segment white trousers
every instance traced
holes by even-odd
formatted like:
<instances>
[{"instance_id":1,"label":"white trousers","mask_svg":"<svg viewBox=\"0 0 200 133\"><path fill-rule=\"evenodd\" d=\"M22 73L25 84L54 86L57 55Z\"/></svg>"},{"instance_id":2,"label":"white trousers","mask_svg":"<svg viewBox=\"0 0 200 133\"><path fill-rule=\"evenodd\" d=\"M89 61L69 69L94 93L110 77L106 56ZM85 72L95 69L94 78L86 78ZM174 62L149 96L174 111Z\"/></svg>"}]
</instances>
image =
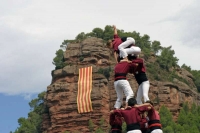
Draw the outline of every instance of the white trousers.
<instances>
[{"instance_id":1,"label":"white trousers","mask_svg":"<svg viewBox=\"0 0 200 133\"><path fill-rule=\"evenodd\" d=\"M139 87L137 91L137 97L136 95L137 104L142 104L142 96L144 98L144 102L148 101L149 99L148 94L150 85L149 81L146 81L142 82L139 86Z\"/></svg>"},{"instance_id":2,"label":"white trousers","mask_svg":"<svg viewBox=\"0 0 200 133\"><path fill-rule=\"evenodd\" d=\"M152 133L162 133L164 132L160 129L156 129L151 132Z\"/></svg>"},{"instance_id":3,"label":"white trousers","mask_svg":"<svg viewBox=\"0 0 200 133\"><path fill-rule=\"evenodd\" d=\"M141 49L140 48L136 46L131 46L130 48L126 48L130 45L133 44L135 44L135 40L131 37L127 37L127 40L119 45L118 48L120 52L119 56L123 58L127 57L129 54L136 54L137 55L141 53Z\"/></svg>"},{"instance_id":4,"label":"white trousers","mask_svg":"<svg viewBox=\"0 0 200 133\"><path fill-rule=\"evenodd\" d=\"M129 131L126 133L142 133L141 130L131 130L133 131Z\"/></svg>"},{"instance_id":5,"label":"white trousers","mask_svg":"<svg viewBox=\"0 0 200 133\"><path fill-rule=\"evenodd\" d=\"M133 97L134 95L134 94L130 85L128 81L126 80L118 80L114 82L114 86L117 94L117 99L115 104L114 107L119 109L121 106L123 102L123 91L126 97L126 103L128 102L129 98Z\"/></svg>"}]
</instances>

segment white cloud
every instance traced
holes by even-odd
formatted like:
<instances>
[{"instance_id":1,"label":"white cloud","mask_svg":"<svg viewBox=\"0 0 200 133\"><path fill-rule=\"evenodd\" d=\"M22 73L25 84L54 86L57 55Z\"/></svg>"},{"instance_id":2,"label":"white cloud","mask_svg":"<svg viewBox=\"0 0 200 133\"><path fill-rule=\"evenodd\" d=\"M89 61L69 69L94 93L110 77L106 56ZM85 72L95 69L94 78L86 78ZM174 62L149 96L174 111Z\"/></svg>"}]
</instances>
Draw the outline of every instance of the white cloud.
<instances>
[{"instance_id":1,"label":"white cloud","mask_svg":"<svg viewBox=\"0 0 200 133\"><path fill-rule=\"evenodd\" d=\"M161 42L162 46L168 46L172 45L172 49L174 49L180 65L184 63L199 71L200 63L193 61L198 59L199 44L200 40L198 36L200 30L199 21L200 10L199 12L200 2L197 0L190 0L162 1L158 0L146 1L142 0L140 1L136 0L118 1L114 0L106 1L107 0L95 1L89 0L85 1L77 0L69 1L61 0L57 1L49 0L38 1L30 0L31 1L23 0L16 1L8 0L2 0L0 6L0 47L1 45L0 59L1 63L0 68L0 93L11 94L34 94L46 90L46 87L51 83L51 72L54 68L52 61L55 56L55 53L64 39L73 39L79 32L90 32L93 28L98 27L103 28L107 25L115 24L119 29L123 29L126 31L136 31L141 33L141 35L148 34L151 38L151 40L157 40Z\"/></svg>"}]
</instances>

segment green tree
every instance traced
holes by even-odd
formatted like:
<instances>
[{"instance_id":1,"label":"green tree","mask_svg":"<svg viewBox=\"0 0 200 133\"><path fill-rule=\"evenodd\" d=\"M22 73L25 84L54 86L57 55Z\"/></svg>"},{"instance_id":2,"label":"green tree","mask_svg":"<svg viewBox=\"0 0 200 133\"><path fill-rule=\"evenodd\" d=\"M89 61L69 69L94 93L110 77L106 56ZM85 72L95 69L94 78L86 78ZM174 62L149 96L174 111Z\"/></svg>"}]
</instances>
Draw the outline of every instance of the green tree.
<instances>
[{"instance_id":1,"label":"green tree","mask_svg":"<svg viewBox=\"0 0 200 133\"><path fill-rule=\"evenodd\" d=\"M95 28L92 30L94 37L100 38L103 38L103 35L104 31L100 28Z\"/></svg>"},{"instance_id":2,"label":"green tree","mask_svg":"<svg viewBox=\"0 0 200 133\"><path fill-rule=\"evenodd\" d=\"M92 120L90 119L88 122L90 132L93 132L94 130L94 124Z\"/></svg>"},{"instance_id":3,"label":"green tree","mask_svg":"<svg viewBox=\"0 0 200 133\"><path fill-rule=\"evenodd\" d=\"M15 131L14 133L42 133L41 129L42 115L44 113L48 113L45 105L44 104L44 96L46 92L41 92L43 93L38 94L38 97L32 100L29 103L31 110L28 114L28 118L26 118L22 117L18 119L19 126Z\"/></svg>"},{"instance_id":4,"label":"green tree","mask_svg":"<svg viewBox=\"0 0 200 133\"><path fill-rule=\"evenodd\" d=\"M70 43L74 42L76 40L64 40L60 46L60 47L64 52L67 48L67 45Z\"/></svg>"},{"instance_id":5,"label":"green tree","mask_svg":"<svg viewBox=\"0 0 200 133\"><path fill-rule=\"evenodd\" d=\"M177 57L174 57L175 51L173 50L171 50L171 46L170 46L166 48L163 48L160 56L158 56L157 60L161 68L168 70L172 67L175 67L179 65L177 65L178 59Z\"/></svg>"},{"instance_id":6,"label":"green tree","mask_svg":"<svg viewBox=\"0 0 200 133\"><path fill-rule=\"evenodd\" d=\"M114 34L113 27L109 25L108 25L106 26L105 26L103 34L103 39L106 41L113 38L113 32Z\"/></svg>"},{"instance_id":7,"label":"green tree","mask_svg":"<svg viewBox=\"0 0 200 133\"><path fill-rule=\"evenodd\" d=\"M75 39L79 41L82 41L87 38L86 34L83 32L82 32L78 34Z\"/></svg>"},{"instance_id":8,"label":"green tree","mask_svg":"<svg viewBox=\"0 0 200 133\"><path fill-rule=\"evenodd\" d=\"M56 57L54 58L52 63L55 65L55 69L58 70L56 69L61 69L65 66L67 65L64 63L64 58L63 53L64 53L62 49L58 49L60 50L56 51Z\"/></svg>"},{"instance_id":9,"label":"green tree","mask_svg":"<svg viewBox=\"0 0 200 133\"><path fill-rule=\"evenodd\" d=\"M184 64L180 67L185 69L193 75L194 79L193 79L196 87L197 87L198 92L200 92L200 71L198 70L192 70L190 66L188 66L185 64Z\"/></svg>"},{"instance_id":10,"label":"green tree","mask_svg":"<svg viewBox=\"0 0 200 133\"><path fill-rule=\"evenodd\" d=\"M186 113L184 110L185 109L181 109L179 114L177 122L181 125L184 125L187 120Z\"/></svg>"},{"instance_id":11,"label":"green tree","mask_svg":"<svg viewBox=\"0 0 200 133\"><path fill-rule=\"evenodd\" d=\"M174 128L174 132L177 133L183 133L184 132L184 128L179 124L176 124Z\"/></svg>"},{"instance_id":12,"label":"green tree","mask_svg":"<svg viewBox=\"0 0 200 133\"><path fill-rule=\"evenodd\" d=\"M168 127L163 128L163 132L166 133L174 133L173 128L170 126L166 126Z\"/></svg>"},{"instance_id":13,"label":"green tree","mask_svg":"<svg viewBox=\"0 0 200 133\"><path fill-rule=\"evenodd\" d=\"M171 112L170 112L168 108L164 106L161 106L159 113L160 115L160 120L162 124L163 127L171 126L172 127L174 123Z\"/></svg>"},{"instance_id":14,"label":"green tree","mask_svg":"<svg viewBox=\"0 0 200 133\"><path fill-rule=\"evenodd\" d=\"M94 132L97 133L105 133L105 131L104 131L100 128L96 128L98 129Z\"/></svg>"},{"instance_id":15,"label":"green tree","mask_svg":"<svg viewBox=\"0 0 200 133\"><path fill-rule=\"evenodd\" d=\"M190 72L191 72L191 67L186 65L187 64L184 64L180 67L185 69Z\"/></svg>"},{"instance_id":16,"label":"green tree","mask_svg":"<svg viewBox=\"0 0 200 133\"><path fill-rule=\"evenodd\" d=\"M192 70L191 72L194 77L194 82L197 88L198 92L200 92L200 70Z\"/></svg>"},{"instance_id":17,"label":"green tree","mask_svg":"<svg viewBox=\"0 0 200 133\"><path fill-rule=\"evenodd\" d=\"M159 41L153 41L151 45L151 49L154 54L157 54L162 48L162 47Z\"/></svg>"}]
</instances>

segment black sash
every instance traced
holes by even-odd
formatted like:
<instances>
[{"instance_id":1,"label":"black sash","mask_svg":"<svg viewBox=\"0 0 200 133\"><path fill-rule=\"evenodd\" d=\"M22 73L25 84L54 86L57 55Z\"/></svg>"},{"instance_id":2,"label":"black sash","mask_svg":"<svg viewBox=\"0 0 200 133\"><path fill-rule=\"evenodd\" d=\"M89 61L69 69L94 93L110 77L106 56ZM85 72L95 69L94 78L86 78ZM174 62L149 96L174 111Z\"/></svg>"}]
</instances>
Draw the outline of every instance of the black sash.
<instances>
[{"instance_id":1,"label":"black sash","mask_svg":"<svg viewBox=\"0 0 200 133\"><path fill-rule=\"evenodd\" d=\"M134 123L132 124L128 124L127 127L127 131L135 130L140 129L140 124L138 123Z\"/></svg>"}]
</instances>

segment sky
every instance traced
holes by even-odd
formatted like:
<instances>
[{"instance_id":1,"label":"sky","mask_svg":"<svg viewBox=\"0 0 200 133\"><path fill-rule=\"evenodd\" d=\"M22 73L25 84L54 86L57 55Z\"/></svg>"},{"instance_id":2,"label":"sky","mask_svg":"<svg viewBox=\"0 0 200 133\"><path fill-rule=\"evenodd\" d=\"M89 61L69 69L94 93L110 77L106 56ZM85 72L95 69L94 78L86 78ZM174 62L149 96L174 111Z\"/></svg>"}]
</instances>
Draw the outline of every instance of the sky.
<instances>
[{"instance_id":1,"label":"sky","mask_svg":"<svg viewBox=\"0 0 200 133\"><path fill-rule=\"evenodd\" d=\"M14 131L18 126L17 118L26 117L30 110L29 103L31 99L36 98L38 93L46 90L48 85L51 83L51 71L55 68L52 63L56 50L58 50L63 41L69 39L74 39L79 33L83 32L87 33L98 27L103 29L107 25L116 25L117 29L122 29L126 32L130 32L134 31L138 32L142 35L146 34L150 36L151 41L155 40L160 41L162 46L165 47L172 46L172 48L175 52L175 56L179 59L178 63L180 66L184 63L189 66L194 70L200 70L199 54L200 48L199 42L200 25L199 26L200 18L200 0L150 0L128 0L124 1L118 0L75 0L71 1L67 0L39 0L1 0L0 3L0 84L0 101L1 105L0 114L0 133L9 133L9 131Z\"/></svg>"}]
</instances>

